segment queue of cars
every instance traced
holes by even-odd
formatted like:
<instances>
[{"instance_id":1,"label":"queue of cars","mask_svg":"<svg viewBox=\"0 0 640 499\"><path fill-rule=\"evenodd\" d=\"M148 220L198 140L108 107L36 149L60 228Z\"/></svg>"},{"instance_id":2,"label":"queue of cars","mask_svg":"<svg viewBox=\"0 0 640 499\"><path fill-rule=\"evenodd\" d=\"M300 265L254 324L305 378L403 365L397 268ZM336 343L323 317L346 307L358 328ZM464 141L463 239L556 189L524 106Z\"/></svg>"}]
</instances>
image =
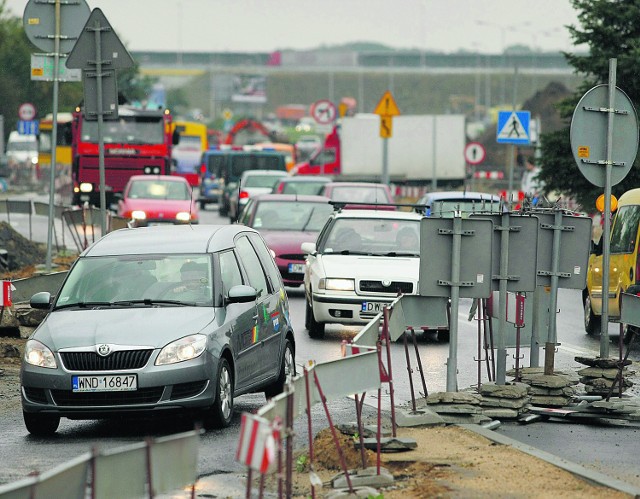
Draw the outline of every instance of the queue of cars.
<instances>
[{"instance_id":1,"label":"queue of cars","mask_svg":"<svg viewBox=\"0 0 640 499\"><path fill-rule=\"evenodd\" d=\"M420 256L420 221L426 213L397 210L388 186L380 184L348 184L308 178L288 186L285 170L248 168L238 174L237 193L252 189L251 176L268 178L264 193L252 191L238 200L238 223L219 226L197 225L197 203L184 177L144 176L132 178L119 201L119 213L132 219L131 227L107 234L80 254L56 296L39 292L31 298L30 305L49 313L27 342L21 371L23 419L30 434L48 436L57 430L61 418L94 419L142 414L184 412L201 417L207 427L222 427L231 423L235 397L249 392L264 392L268 398L280 393L288 377L295 374L295 339L285 287L303 287L305 298L305 326L311 338L323 338L327 324L365 325L400 294L417 294ZM160 215L149 207L176 201L179 187L189 216ZM233 177L223 169L219 180L230 181ZM277 193L280 179L284 185L280 193L291 187L292 194ZM326 195L303 194L308 188ZM247 200L241 212L239 200Z\"/></svg>"}]
</instances>

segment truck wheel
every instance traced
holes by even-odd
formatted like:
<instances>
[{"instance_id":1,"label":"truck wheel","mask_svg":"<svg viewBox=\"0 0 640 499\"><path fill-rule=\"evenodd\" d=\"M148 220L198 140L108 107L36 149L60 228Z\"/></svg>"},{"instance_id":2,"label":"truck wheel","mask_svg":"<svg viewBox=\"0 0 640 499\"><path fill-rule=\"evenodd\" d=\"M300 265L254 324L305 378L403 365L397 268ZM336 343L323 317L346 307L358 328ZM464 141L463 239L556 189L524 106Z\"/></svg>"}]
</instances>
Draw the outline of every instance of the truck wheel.
<instances>
[{"instance_id":1,"label":"truck wheel","mask_svg":"<svg viewBox=\"0 0 640 499\"><path fill-rule=\"evenodd\" d=\"M205 210L206 210L207 203L203 201L200 201L199 203L200 209L204 211Z\"/></svg>"},{"instance_id":2,"label":"truck wheel","mask_svg":"<svg viewBox=\"0 0 640 499\"><path fill-rule=\"evenodd\" d=\"M23 411L23 418L27 429L32 435L39 436L49 436L54 434L59 426L60 418L59 416L49 414L33 413Z\"/></svg>"},{"instance_id":3,"label":"truck wheel","mask_svg":"<svg viewBox=\"0 0 640 499\"><path fill-rule=\"evenodd\" d=\"M305 325L308 331L309 337L316 339L323 339L325 332L325 324L316 321L313 313L312 302L309 300L306 301Z\"/></svg>"},{"instance_id":4,"label":"truck wheel","mask_svg":"<svg viewBox=\"0 0 640 499\"><path fill-rule=\"evenodd\" d=\"M591 300L589 295L587 294L584 301L584 325L586 333L590 335L599 334L601 330L601 316L596 316L593 312L591 306Z\"/></svg>"}]
</instances>

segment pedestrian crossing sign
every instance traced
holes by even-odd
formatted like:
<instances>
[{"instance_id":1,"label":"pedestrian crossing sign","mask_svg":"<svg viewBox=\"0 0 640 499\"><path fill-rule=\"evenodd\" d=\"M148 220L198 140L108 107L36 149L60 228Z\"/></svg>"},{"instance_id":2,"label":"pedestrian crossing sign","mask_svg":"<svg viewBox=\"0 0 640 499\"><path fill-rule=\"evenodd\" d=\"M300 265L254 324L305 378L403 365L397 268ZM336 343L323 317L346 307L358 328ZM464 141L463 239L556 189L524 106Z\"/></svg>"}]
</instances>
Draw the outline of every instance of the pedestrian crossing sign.
<instances>
[{"instance_id":1,"label":"pedestrian crossing sign","mask_svg":"<svg viewBox=\"0 0 640 499\"><path fill-rule=\"evenodd\" d=\"M530 142L530 111L499 111L498 115L497 132L497 143L506 143L522 145L528 145Z\"/></svg>"}]
</instances>

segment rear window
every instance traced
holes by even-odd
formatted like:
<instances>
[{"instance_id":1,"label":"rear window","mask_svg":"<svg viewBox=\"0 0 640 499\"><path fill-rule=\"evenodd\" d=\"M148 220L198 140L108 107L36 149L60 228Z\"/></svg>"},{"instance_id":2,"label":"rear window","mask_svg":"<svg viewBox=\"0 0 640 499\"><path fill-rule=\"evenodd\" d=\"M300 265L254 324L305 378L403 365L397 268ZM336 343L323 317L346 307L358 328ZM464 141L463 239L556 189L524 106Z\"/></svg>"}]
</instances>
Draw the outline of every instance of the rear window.
<instances>
[{"instance_id":1,"label":"rear window","mask_svg":"<svg viewBox=\"0 0 640 499\"><path fill-rule=\"evenodd\" d=\"M246 155L234 155L230 157L230 175L232 179L236 179L240 177L244 171L257 169L268 170L279 170L286 171L286 165L283 155L275 154L264 155L256 154L248 154Z\"/></svg>"},{"instance_id":2,"label":"rear window","mask_svg":"<svg viewBox=\"0 0 640 499\"><path fill-rule=\"evenodd\" d=\"M207 160L207 168L209 173L215 175L215 177L220 178L222 175L222 168L225 166L226 156L221 154L214 154L212 155L208 155Z\"/></svg>"},{"instance_id":3,"label":"rear window","mask_svg":"<svg viewBox=\"0 0 640 499\"><path fill-rule=\"evenodd\" d=\"M640 216L640 206L636 205L627 205L619 208L614 221L611 232L610 249L610 253L630 253L634 251Z\"/></svg>"}]
</instances>

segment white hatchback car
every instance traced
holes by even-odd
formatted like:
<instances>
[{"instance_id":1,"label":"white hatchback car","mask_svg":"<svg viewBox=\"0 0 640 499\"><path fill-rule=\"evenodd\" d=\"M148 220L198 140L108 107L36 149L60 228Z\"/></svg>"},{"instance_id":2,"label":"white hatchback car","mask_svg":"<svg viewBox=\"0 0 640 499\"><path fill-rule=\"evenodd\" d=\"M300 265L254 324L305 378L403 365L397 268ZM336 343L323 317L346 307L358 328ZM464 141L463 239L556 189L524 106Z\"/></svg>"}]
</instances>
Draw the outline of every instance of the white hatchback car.
<instances>
[{"instance_id":1,"label":"white hatchback car","mask_svg":"<svg viewBox=\"0 0 640 499\"><path fill-rule=\"evenodd\" d=\"M326 323L353 325L365 324L378 314L400 294L417 294L420 257L419 233L422 215L411 212L371 210L340 210L332 214L315 242L304 242L301 247L307 255L304 283L306 299L306 327L311 338L323 338Z\"/></svg>"}]
</instances>

